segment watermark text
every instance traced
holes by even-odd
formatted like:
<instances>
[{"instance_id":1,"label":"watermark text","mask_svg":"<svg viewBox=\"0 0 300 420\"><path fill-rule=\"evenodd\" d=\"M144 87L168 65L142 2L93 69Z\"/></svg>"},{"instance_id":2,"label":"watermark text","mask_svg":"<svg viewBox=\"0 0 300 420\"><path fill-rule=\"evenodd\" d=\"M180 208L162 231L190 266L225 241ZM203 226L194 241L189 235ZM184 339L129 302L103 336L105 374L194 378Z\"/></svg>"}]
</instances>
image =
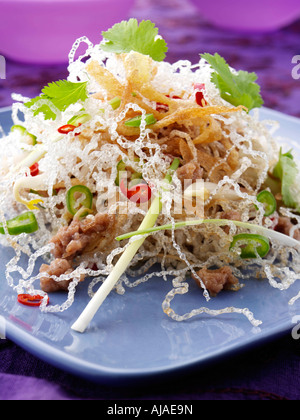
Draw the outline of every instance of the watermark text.
<instances>
[{"instance_id":1,"label":"watermark text","mask_svg":"<svg viewBox=\"0 0 300 420\"><path fill-rule=\"evenodd\" d=\"M110 214L116 214L127 215L130 211L132 203L138 204L139 208L146 212L151 211L157 212L157 209L152 209L152 205L157 194L153 193L152 188L154 189L155 182L148 184L141 179L137 179L134 185L127 180L125 171L120 173L125 175L121 177L120 188L119 187L120 193L117 189L111 191L106 201L105 205L109 210ZM204 207L205 201L209 196L209 191L206 190L204 180L199 180L195 183L191 180L185 179L182 186L177 186L176 190L171 187L168 189L167 185L163 186L162 191L160 192L164 200L165 193L169 193L169 197L174 205L174 214L178 216L183 215L190 217L195 217L204 218Z\"/></svg>"},{"instance_id":2,"label":"watermark text","mask_svg":"<svg viewBox=\"0 0 300 420\"><path fill-rule=\"evenodd\" d=\"M0 79L6 79L6 61L4 56L0 55Z\"/></svg>"},{"instance_id":3,"label":"watermark text","mask_svg":"<svg viewBox=\"0 0 300 420\"><path fill-rule=\"evenodd\" d=\"M2 339L6 339L6 322L4 318L5 317L0 316L0 340Z\"/></svg>"},{"instance_id":4,"label":"watermark text","mask_svg":"<svg viewBox=\"0 0 300 420\"><path fill-rule=\"evenodd\" d=\"M297 324L296 325L292 330L292 338L295 340L299 340L300 338L300 315L298 315L293 317L292 322L293 324Z\"/></svg>"},{"instance_id":5,"label":"watermark text","mask_svg":"<svg viewBox=\"0 0 300 420\"><path fill-rule=\"evenodd\" d=\"M296 64L295 65L292 70L292 76L294 80L299 80L300 78L300 55L295 55L292 59L292 64Z\"/></svg>"}]
</instances>

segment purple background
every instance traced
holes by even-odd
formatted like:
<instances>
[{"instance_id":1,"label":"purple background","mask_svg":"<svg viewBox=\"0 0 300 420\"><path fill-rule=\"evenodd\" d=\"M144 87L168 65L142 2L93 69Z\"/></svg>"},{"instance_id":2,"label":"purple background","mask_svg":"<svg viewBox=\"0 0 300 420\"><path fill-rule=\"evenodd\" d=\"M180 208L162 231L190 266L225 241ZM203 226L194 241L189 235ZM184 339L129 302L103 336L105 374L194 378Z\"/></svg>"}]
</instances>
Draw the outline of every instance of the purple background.
<instances>
[{"instance_id":1,"label":"purple background","mask_svg":"<svg viewBox=\"0 0 300 420\"><path fill-rule=\"evenodd\" d=\"M171 383L157 383L153 386L125 387L120 388L91 384L50 366L35 358L7 340L0 340L0 399L94 399L101 400L134 399L145 400L152 399L183 400L228 399L300 399L300 342L292 339L289 333L284 337L226 360L183 379L179 378ZM293 80L291 73L293 68L292 57L300 54L300 20L278 31L264 34L241 34L216 28L204 20L191 4L182 0L138 0L129 16L153 20L160 29L161 35L167 40L169 47L168 60L172 62L181 59L188 59L194 62L198 60L198 54L204 52L219 52L234 68L257 72L266 106L300 118L300 80ZM7 60L7 80L0 80L0 107L12 105L11 92L17 92L30 97L38 95L42 87L49 82L67 76L66 65L50 66L27 65Z\"/></svg>"}]
</instances>

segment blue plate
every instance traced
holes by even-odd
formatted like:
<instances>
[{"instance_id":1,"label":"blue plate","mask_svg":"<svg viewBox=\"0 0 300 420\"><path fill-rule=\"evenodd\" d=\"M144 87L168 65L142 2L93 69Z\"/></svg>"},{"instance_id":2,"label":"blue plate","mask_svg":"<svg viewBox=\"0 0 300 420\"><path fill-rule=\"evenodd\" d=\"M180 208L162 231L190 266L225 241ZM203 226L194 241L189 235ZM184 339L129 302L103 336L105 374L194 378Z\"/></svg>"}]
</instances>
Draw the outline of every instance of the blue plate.
<instances>
[{"instance_id":1,"label":"blue plate","mask_svg":"<svg viewBox=\"0 0 300 420\"><path fill-rule=\"evenodd\" d=\"M123 296L111 293L96 316L85 334L76 333L69 328L88 303L87 285L83 283L79 286L73 306L64 313L44 314L37 308L28 308L17 303L17 295L7 284L5 277L5 264L13 255L13 251L7 248L0 248L1 265L0 270L0 333L4 328L7 337L39 358L59 368L89 380L104 383L118 384L139 379L149 379L161 374L165 375L174 374L214 362L220 358L291 331L297 316L300 315L300 299L292 306L288 305L289 300L298 293L299 285L297 281L289 290L282 292L271 287L267 281L247 280L244 288L237 293L224 292L207 304L204 300L202 293L191 281L191 292L174 300L175 310L181 314L202 306L218 309L230 306L250 309L263 324L258 328L254 328L244 316L236 314L227 314L214 318L203 315L183 323L177 323L168 318L162 311L161 304L166 294L171 288L171 284L159 278L155 278L133 289L128 289ZM263 108L261 118L277 120L282 124L279 134L291 138L290 144L296 147L300 129L300 120ZM9 108L0 111L0 122L6 132L12 124ZM65 299L65 295L61 293L50 296L51 304L61 304ZM24 261L25 268L28 262Z\"/></svg>"}]
</instances>

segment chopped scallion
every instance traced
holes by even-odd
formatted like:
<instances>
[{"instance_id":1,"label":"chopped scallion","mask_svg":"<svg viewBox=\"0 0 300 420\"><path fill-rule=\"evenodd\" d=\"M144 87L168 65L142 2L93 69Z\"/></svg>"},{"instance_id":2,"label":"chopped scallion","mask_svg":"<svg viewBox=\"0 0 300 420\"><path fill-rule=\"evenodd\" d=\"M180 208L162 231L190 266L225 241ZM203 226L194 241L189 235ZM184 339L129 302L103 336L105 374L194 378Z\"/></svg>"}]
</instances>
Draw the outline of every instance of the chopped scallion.
<instances>
[{"instance_id":1,"label":"chopped scallion","mask_svg":"<svg viewBox=\"0 0 300 420\"><path fill-rule=\"evenodd\" d=\"M110 104L113 110L115 110L119 108L121 104L121 99L120 97L117 97L113 98L110 102Z\"/></svg>"},{"instance_id":2,"label":"chopped scallion","mask_svg":"<svg viewBox=\"0 0 300 420\"><path fill-rule=\"evenodd\" d=\"M85 113L85 114L76 115L70 119L67 123L69 125L73 125L77 127L82 124L86 123L87 122L91 119L91 116L89 114Z\"/></svg>"},{"instance_id":3,"label":"chopped scallion","mask_svg":"<svg viewBox=\"0 0 300 420\"><path fill-rule=\"evenodd\" d=\"M300 248L300 244L298 240L271 229L268 229L262 226L243 222L225 219L198 219L186 221L178 222L173 224L169 224L146 229L128 233L120 236L115 239L119 241L131 238L135 236L143 236L152 234L160 231L177 229L196 226L204 224L213 224L217 226L228 226L232 225L257 232L267 237L267 238L279 241L283 246Z\"/></svg>"},{"instance_id":4,"label":"chopped scallion","mask_svg":"<svg viewBox=\"0 0 300 420\"><path fill-rule=\"evenodd\" d=\"M132 127L140 127L142 122L142 116L137 116L133 118L126 121L124 122L125 126ZM153 114L146 114L145 117L146 126L152 125L156 123L157 121L154 116Z\"/></svg>"}]
</instances>

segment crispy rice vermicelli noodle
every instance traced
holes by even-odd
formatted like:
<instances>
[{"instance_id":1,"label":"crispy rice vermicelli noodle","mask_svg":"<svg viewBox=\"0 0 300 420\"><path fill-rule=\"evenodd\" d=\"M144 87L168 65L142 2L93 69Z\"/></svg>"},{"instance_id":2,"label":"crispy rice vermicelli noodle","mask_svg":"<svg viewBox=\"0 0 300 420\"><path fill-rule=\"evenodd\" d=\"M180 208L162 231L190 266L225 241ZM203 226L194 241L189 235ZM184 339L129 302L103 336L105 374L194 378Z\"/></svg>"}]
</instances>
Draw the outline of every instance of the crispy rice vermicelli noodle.
<instances>
[{"instance_id":1,"label":"crispy rice vermicelli noodle","mask_svg":"<svg viewBox=\"0 0 300 420\"><path fill-rule=\"evenodd\" d=\"M172 158L179 157L182 165L174 175L172 188L163 195L164 210L158 220L158 226L190 218L188 213L176 214L173 198L181 198L183 181L200 179L210 187L210 195L206 197L204 210L206 218L230 220L228 228L206 224L168 232L162 231L148 237L116 287L117 293L124 293L126 288L138 286L156 276L166 278L173 277L173 284L163 303L163 309L167 315L179 321L204 313L215 315L232 312L243 314L255 325L259 324L247 308L226 308L215 311L202 307L184 315L177 315L170 306L175 295L188 293L187 275L193 273L195 277L202 268L230 266L233 274L242 281L253 276L267 278L272 286L284 291L298 279L300 269L299 250L272 242L271 250L267 257L243 261L237 253L228 251L234 235L243 230L230 223L237 215L241 221L271 227L274 220L264 217L264 209L256 201L257 193L262 189L269 169L277 161L279 148L273 136L276 126L267 121L260 123L258 112L250 116L243 107L234 107L225 102L212 82L210 66L202 59L195 65L183 60L174 64L153 61L150 57L134 52L117 55L104 52L84 38L75 43L70 55L69 81L88 81L90 94L84 105L85 112L92 118L62 139L56 130L77 113L81 112L82 104L71 105L64 113L56 109L51 102L44 99L38 104L46 103L57 115L56 121L46 120L41 112L33 118L34 107L29 109L23 105L29 99L14 95L13 116L14 124L25 125L28 132L33 133L45 152L39 162L40 172L47 175L36 180L36 189L31 184L29 166L16 169L18 162L36 146L22 144L17 133L12 133L1 140L5 150L2 154L0 194L0 222L18 215L26 208L14 199L12 192L16 183L20 182L20 195L25 202L36 199L35 189L43 192L41 209L34 210L40 229L32 235L22 234L14 238L6 233L0 240L2 245L14 247L16 255L6 266L8 284L18 293L40 293L38 282L45 275L34 271L39 257L49 264L52 258L50 253L54 246L49 242L62 226L68 226L71 220L65 205L66 191L76 184L86 185L95 196L93 213L110 213L114 215L114 225L108 240L91 244L88 251L77 256L72 271L51 279L57 282L69 281L67 299L62 305L48 306L43 302L41 310L55 312L64 311L73 303L77 285L84 276L92 279L89 288L90 296L97 284L103 282L126 245L115 240L119 234L137 230L146 212L145 208L129 201L124 202L115 183L118 164L122 159L133 171L141 173L144 180L150 183L154 193L158 192ZM289 217L295 221L290 236L298 229L300 220L291 209L281 208L276 215ZM206 86L202 106L196 105L194 85L201 82ZM139 114L143 115L140 127L125 127L124 121ZM81 41L88 45L84 56L73 60ZM149 112L157 119L154 125L146 126L145 117ZM121 97L121 105L116 109L111 108L110 101L116 97ZM24 270L20 262L24 254L28 256L28 268ZM148 271L158 263L162 264L160 270ZM120 197L111 206L107 205L114 196ZM25 116L25 123L19 118L22 112ZM204 289L204 295L209 301L209 293ZM122 209L126 203L127 213L123 214ZM129 279L131 275L137 278L133 283Z\"/></svg>"}]
</instances>

